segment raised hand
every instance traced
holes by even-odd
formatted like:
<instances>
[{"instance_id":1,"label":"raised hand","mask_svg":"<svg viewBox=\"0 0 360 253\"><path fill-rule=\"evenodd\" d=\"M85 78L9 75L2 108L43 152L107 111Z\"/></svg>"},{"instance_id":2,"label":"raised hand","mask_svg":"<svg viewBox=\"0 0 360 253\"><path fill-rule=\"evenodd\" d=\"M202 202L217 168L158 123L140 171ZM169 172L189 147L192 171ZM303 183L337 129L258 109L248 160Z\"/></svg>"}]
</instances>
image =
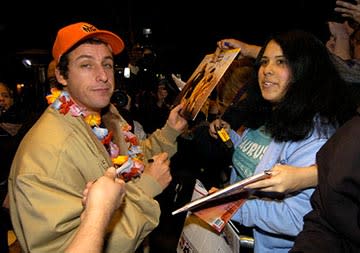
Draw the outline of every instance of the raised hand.
<instances>
[{"instance_id":1,"label":"raised hand","mask_svg":"<svg viewBox=\"0 0 360 253\"><path fill-rule=\"evenodd\" d=\"M350 18L357 22L358 23L360 23L360 0L356 0L356 4L352 4L348 2L344 1L336 1L336 5L337 5L334 10L339 13L340 13L342 17Z\"/></svg>"}]
</instances>

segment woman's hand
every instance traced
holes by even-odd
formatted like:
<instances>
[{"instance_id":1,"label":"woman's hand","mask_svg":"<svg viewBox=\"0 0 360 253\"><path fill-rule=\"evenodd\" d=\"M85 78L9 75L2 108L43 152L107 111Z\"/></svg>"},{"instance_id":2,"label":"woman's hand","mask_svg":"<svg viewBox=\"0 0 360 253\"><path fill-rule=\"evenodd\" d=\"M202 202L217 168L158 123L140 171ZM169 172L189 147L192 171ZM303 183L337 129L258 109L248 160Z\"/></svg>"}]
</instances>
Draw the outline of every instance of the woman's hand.
<instances>
[{"instance_id":1,"label":"woman's hand","mask_svg":"<svg viewBox=\"0 0 360 253\"><path fill-rule=\"evenodd\" d=\"M230 131L230 126L227 122L220 119L217 119L213 121L209 124L209 133L213 138L217 139L218 137L217 131L223 128L228 132Z\"/></svg>"},{"instance_id":2,"label":"woman's hand","mask_svg":"<svg viewBox=\"0 0 360 253\"><path fill-rule=\"evenodd\" d=\"M313 187L317 186L317 166L315 165L307 167L296 167L288 165L276 164L271 170L271 177L263 180L258 181L254 183L247 185L246 188L256 189L262 191L270 192L289 193L295 192L306 188Z\"/></svg>"}]
</instances>

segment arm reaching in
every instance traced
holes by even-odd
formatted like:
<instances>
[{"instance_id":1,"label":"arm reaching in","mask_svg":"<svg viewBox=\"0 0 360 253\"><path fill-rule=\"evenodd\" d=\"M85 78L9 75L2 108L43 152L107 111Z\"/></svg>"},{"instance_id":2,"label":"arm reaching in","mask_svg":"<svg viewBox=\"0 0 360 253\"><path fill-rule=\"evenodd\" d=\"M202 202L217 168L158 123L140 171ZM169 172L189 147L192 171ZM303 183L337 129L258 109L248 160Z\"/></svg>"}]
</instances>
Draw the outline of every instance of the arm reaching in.
<instances>
[{"instance_id":1,"label":"arm reaching in","mask_svg":"<svg viewBox=\"0 0 360 253\"><path fill-rule=\"evenodd\" d=\"M67 253L78 252L101 253L104 241L105 232L115 210L121 206L125 193L125 182L117 177L116 176L115 168L111 167L105 172L104 176L93 182L89 182L83 192L83 197L82 202L85 208L81 216L81 223L75 236L65 252Z\"/></svg>"},{"instance_id":2,"label":"arm reaching in","mask_svg":"<svg viewBox=\"0 0 360 253\"><path fill-rule=\"evenodd\" d=\"M313 165L308 167L296 167L287 165L277 164L271 170L271 177L248 185L246 188L257 189L263 191L272 192L289 193L298 191L306 188L313 187L317 186L317 166Z\"/></svg>"},{"instance_id":3,"label":"arm reaching in","mask_svg":"<svg viewBox=\"0 0 360 253\"><path fill-rule=\"evenodd\" d=\"M360 0L356 0L357 4L352 4L348 2L344 1L336 1L336 3L337 7L334 10L339 13L340 13L342 17L349 18L353 19L355 22L360 23Z\"/></svg>"},{"instance_id":4,"label":"arm reaching in","mask_svg":"<svg viewBox=\"0 0 360 253\"><path fill-rule=\"evenodd\" d=\"M228 49L237 48L241 48L240 55L247 57L254 58L256 58L258 54L260 51L261 47L256 45L248 44L244 42L234 39L224 39L217 42L217 46L222 49Z\"/></svg>"}]
</instances>

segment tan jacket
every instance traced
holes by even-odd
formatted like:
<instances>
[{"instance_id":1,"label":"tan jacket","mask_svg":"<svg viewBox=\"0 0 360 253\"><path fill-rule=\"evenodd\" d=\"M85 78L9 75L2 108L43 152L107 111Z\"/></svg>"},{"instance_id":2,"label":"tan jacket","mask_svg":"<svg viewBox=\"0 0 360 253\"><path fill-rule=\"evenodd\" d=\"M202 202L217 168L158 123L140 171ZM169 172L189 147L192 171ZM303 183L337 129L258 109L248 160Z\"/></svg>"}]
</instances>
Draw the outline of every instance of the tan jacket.
<instances>
[{"instance_id":1,"label":"tan jacket","mask_svg":"<svg viewBox=\"0 0 360 253\"><path fill-rule=\"evenodd\" d=\"M24 138L18 149L12 165L9 181L10 213L16 235L24 251L37 253L46 252L63 252L74 236L80 223L80 215L83 209L81 202L83 190L87 182L102 176L111 163L109 156L103 145L97 139L90 128L81 117L74 117L69 114L63 115L49 107L31 129ZM133 253L147 234L155 228L159 221L160 209L158 203L152 198L161 192L161 186L149 176L143 175L137 182L127 182L127 191L124 203L114 216L104 248L104 252ZM155 131L149 138L141 143L146 159L159 152L166 151L172 156L176 151L176 137L180 134L166 125L163 129ZM104 124L114 132L115 140L122 150L124 150L124 140L120 130L120 125L126 123L113 106L109 112L103 117Z\"/></svg>"}]
</instances>

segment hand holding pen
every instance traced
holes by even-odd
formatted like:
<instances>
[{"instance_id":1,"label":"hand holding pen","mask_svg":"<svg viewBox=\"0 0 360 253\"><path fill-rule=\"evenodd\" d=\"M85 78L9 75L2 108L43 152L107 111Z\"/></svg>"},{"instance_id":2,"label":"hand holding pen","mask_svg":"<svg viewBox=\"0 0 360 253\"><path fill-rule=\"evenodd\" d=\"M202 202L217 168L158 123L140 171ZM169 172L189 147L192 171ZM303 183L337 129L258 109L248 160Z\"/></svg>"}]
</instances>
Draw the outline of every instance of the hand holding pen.
<instances>
[{"instance_id":1,"label":"hand holding pen","mask_svg":"<svg viewBox=\"0 0 360 253\"><path fill-rule=\"evenodd\" d=\"M147 174L154 178L160 185L164 190L170 183L172 179L172 177L170 173L170 162L169 158L168 153L164 152L156 155L152 157L152 158L148 160L148 164L145 165L144 174Z\"/></svg>"}]
</instances>

